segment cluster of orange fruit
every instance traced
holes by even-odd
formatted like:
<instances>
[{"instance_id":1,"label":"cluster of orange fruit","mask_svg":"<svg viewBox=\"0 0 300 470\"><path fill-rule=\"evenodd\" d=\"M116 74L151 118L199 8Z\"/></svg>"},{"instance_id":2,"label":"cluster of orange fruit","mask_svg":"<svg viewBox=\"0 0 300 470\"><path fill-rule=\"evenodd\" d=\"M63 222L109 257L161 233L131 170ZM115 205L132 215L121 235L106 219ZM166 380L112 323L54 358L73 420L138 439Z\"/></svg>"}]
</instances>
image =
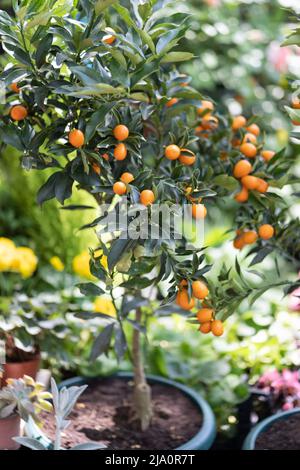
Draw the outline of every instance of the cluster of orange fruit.
<instances>
[{"instance_id":1,"label":"cluster of orange fruit","mask_svg":"<svg viewBox=\"0 0 300 470\"><path fill-rule=\"evenodd\" d=\"M197 112L200 116L200 120L199 125L195 128L196 134L201 134L202 137L208 137L208 131L212 131L216 129L218 127L219 123L218 118L211 113L214 111L214 105L211 101L205 100L201 101L201 105L197 110Z\"/></svg>"},{"instance_id":2,"label":"cluster of orange fruit","mask_svg":"<svg viewBox=\"0 0 300 470\"><path fill-rule=\"evenodd\" d=\"M246 159L253 159L258 155L257 138L260 134L260 129L258 125L254 123L247 126L247 122L245 116L238 116L233 119L232 126L232 130L235 132L243 130L246 131L242 140L235 138L233 140L233 145L238 146L240 151L246 158L245 158L238 161L235 165L233 171L234 177L240 180L241 185L241 189L235 196L235 200L240 203L248 201L249 196L249 191L254 190L260 193L266 193L269 186L265 180L256 176L250 174L253 170L252 164ZM260 153L261 157L267 162L271 160L275 154L275 152L270 150L261 150Z\"/></svg>"},{"instance_id":3,"label":"cluster of orange fruit","mask_svg":"<svg viewBox=\"0 0 300 470\"><path fill-rule=\"evenodd\" d=\"M263 224L258 228L258 232L255 230L237 230L236 235L237 235L234 240L233 245L236 249L240 249L244 248L244 246L252 244L256 242L259 236L262 240L267 240L273 237L275 231L272 225L268 224Z\"/></svg>"},{"instance_id":4,"label":"cluster of orange fruit","mask_svg":"<svg viewBox=\"0 0 300 470\"><path fill-rule=\"evenodd\" d=\"M190 150L185 148L181 148L178 146L174 144L169 144L165 149L165 157L170 160L177 160L177 159L184 165L189 166L194 164L196 160L196 157L194 153Z\"/></svg>"},{"instance_id":5,"label":"cluster of orange fruit","mask_svg":"<svg viewBox=\"0 0 300 470\"><path fill-rule=\"evenodd\" d=\"M192 295L190 298L187 287L188 285L187 281L184 279L180 282L176 298L176 302L178 306L185 310L191 310L195 305L195 298L202 301L209 295L209 290L207 286L204 282L200 280L196 280L192 282ZM197 319L200 324L199 331L205 334L209 333L210 331L216 336L221 336L224 330L223 327L223 323L219 320L214 319L214 313L213 309L204 307L199 310L196 315Z\"/></svg>"}]
</instances>

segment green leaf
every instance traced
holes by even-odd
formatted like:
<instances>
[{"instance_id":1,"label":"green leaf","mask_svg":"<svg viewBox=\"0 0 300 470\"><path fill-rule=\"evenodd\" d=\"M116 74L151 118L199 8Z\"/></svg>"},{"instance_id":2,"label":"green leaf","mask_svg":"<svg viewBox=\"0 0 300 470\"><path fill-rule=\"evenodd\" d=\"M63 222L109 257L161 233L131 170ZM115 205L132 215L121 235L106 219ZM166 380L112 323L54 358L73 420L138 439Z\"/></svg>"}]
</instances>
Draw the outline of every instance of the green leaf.
<instances>
[{"instance_id":1,"label":"green leaf","mask_svg":"<svg viewBox=\"0 0 300 470\"><path fill-rule=\"evenodd\" d=\"M37 196L37 202L40 206L41 205L48 200L49 200L55 197L55 187L58 176L60 172L55 172L57 173L52 174L47 181L39 190Z\"/></svg>"},{"instance_id":2,"label":"green leaf","mask_svg":"<svg viewBox=\"0 0 300 470\"><path fill-rule=\"evenodd\" d=\"M216 176L213 180L213 183L218 186L222 187L230 191L235 191L237 188L238 190L239 185L238 181L234 178L233 177L226 174Z\"/></svg>"},{"instance_id":3,"label":"green leaf","mask_svg":"<svg viewBox=\"0 0 300 470\"><path fill-rule=\"evenodd\" d=\"M128 251L133 248L133 246L137 244L137 240L127 239L123 239L119 238L112 243L108 257L108 266L110 271L112 271L115 266L121 258L125 252L129 252Z\"/></svg>"},{"instance_id":4,"label":"green leaf","mask_svg":"<svg viewBox=\"0 0 300 470\"><path fill-rule=\"evenodd\" d=\"M44 64L45 60L53 41L53 35L49 33L43 39L40 43L36 51L36 53L35 58L37 67L39 68Z\"/></svg>"},{"instance_id":5,"label":"green leaf","mask_svg":"<svg viewBox=\"0 0 300 470\"><path fill-rule=\"evenodd\" d=\"M95 11L96 15L98 15L104 11L104 10L118 1L119 0L98 0L95 5Z\"/></svg>"},{"instance_id":6,"label":"green leaf","mask_svg":"<svg viewBox=\"0 0 300 470\"><path fill-rule=\"evenodd\" d=\"M82 283L77 285L77 286L82 294L84 295L91 296L98 296L106 292L103 289L91 282L87 282L89 283Z\"/></svg>"},{"instance_id":7,"label":"green leaf","mask_svg":"<svg viewBox=\"0 0 300 470\"><path fill-rule=\"evenodd\" d=\"M87 142L91 141L90 140L94 135L98 127L102 127L105 121L105 119L107 115L114 107L116 103L114 102L109 102L111 103L106 103L101 106L101 108L94 112L88 122L87 122L85 134Z\"/></svg>"},{"instance_id":8,"label":"green leaf","mask_svg":"<svg viewBox=\"0 0 300 470\"><path fill-rule=\"evenodd\" d=\"M181 62L190 60L194 58L194 54L189 52L170 52L164 56L163 57L161 61L163 63L168 63Z\"/></svg>"},{"instance_id":9,"label":"green leaf","mask_svg":"<svg viewBox=\"0 0 300 470\"><path fill-rule=\"evenodd\" d=\"M115 324L116 323L112 322L104 328L101 332L97 337L94 342L90 356L90 361L93 361L97 359L101 354L106 353L107 353L110 346Z\"/></svg>"}]
</instances>

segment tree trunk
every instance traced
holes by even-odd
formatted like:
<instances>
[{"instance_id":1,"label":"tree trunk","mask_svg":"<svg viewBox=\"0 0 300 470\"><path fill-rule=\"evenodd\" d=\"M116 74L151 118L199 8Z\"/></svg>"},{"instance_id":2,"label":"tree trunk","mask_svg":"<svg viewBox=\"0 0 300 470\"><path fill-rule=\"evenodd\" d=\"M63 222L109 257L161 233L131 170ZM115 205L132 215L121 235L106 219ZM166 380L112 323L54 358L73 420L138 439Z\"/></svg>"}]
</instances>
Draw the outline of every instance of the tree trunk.
<instances>
[{"instance_id":1,"label":"tree trunk","mask_svg":"<svg viewBox=\"0 0 300 470\"><path fill-rule=\"evenodd\" d=\"M132 351L133 355L134 377L134 397L133 395L134 409L135 413L140 423L142 431L145 431L149 427L152 417L151 390L146 380L141 349L141 334L138 329L134 329L133 334L133 346ZM142 314L141 309L137 309L136 314L136 321L139 325L141 322Z\"/></svg>"}]
</instances>

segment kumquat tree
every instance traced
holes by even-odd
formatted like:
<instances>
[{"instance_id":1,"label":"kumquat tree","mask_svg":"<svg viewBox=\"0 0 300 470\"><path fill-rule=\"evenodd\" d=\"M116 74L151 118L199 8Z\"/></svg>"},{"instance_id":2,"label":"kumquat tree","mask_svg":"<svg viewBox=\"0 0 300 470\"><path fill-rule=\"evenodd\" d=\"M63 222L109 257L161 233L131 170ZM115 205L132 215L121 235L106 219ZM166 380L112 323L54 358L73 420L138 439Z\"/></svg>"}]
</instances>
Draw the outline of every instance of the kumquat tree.
<instances>
[{"instance_id":1,"label":"kumquat tree","mask_svg":"<svg viewBox=\"0 0 300 470\"><path fill-rule=\"evenodd\" d=\"M104 293L111 294L117 314L115 318L101 312L82 313L81 317L98 316L108 321L94 342L91 354L92 361L113 347L119 360L127 353L132 357L134 373L133 415L143 431L148 428L152 417L151 394L145 375L142 347L148 317L181 313L203 334L222 335L228 318L246 297L252 304L271 287L284 286L285 294L296 288L300 282L283 280L276 272L267 278L251 268L276 249L276 240L284 230L277 212L288 210L280 190L294 178L288 173L293 163L282 148L276 153L265 146L265 139L256 116L228 116L219 111L219 105L193 88L190 78L178 71L182 61L193 61L193 55L180 49L181 40L189 29L190 18L176 10L176 3L165 0L13 0L14 17L0 11L0 32L3 50L9 59L0 76L6 90L6 103L1 105L0 144L18 149L23 171L45 170L45 182L37 194L37 203L41 205L54 198L68 210L83 211L90 207L66 203L75 187L92 194L99 209L99 216L81 229L97 229L100 245L92 252L91 271L95 281L78 285L83 295L89 296ZM209 280L210 265L207 260L205 243L195 239L195 226L204 228L207 220L213 221L213 207L234 210L235 222L231 233L233 250L237 250L235 266L222 266L216 283ZM161 207L184 209L188 216L183 223L189 229L180 231L171 220L166 234L165 217L156 217ZM145 229L158 228L158 237L144 236L142 228L139 236L131 236L129 228L139 226L141 213L146 216ZM114 210L119 220L111 226L108 215ZM133 328L127 336L128 326Z\"/></svg>"}]
</instances>

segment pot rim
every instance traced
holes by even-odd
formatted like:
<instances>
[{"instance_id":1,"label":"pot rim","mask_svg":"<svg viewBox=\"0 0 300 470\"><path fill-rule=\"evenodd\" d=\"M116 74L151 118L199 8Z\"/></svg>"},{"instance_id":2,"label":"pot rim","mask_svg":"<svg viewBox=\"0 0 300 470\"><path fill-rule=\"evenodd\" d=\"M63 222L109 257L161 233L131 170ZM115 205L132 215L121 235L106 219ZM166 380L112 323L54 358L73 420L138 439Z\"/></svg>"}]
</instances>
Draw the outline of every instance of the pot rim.
<instances>
[{"instance_id":1,"label":"pot rim","mask_svg":"<svg viewBox=\"0 0 300 470\"><path fill-rule=\"evenodd\" d=\"M42 353L38 352L31 357L33 358L23 361L8 361L2 365L5 367L6 366L14 365L25 364L27 363L34 362L41 359L41 354Z\"/></svg>"},{"instance_id":2,"label":"pot rim","mask_svg":"<svg viewBox=\"0 0 300 470\"><path fill-rule=\"evenodd\" d=\"M243 444L242 450L255 450L256 441L259 435L260 434L268 429L275 421L280 420L287 418L292 415L300 413L300 406L291 410L277 413L263 420L256 425L250 432L247 436Z\"/></svg>"},{"instance_id":3,"label":"pot rim","mask_svg":"<svg viewBox=\"0 0 300 470\"><path fill-rule=\"evenodd\" d=\"M170 379L154 375L147 375L147 380L151 383L158 383L174 387L180 390L185 395L190 398L193 403L197 405L201 412L202 416L202 425L198 432L188 441L173 450L208 450L214 441L216 436L216 422L214 414L210 406L202 396L191 388ZM89 377L85 377L79 376L68 379L59 384L59 388L92 383L93 382L110 377L117 377L125 379L132 379L134 374L127 372L117 372L117 373L105 376ZM39 439L42 444L49 446L50 442L48 438L44 435L38 427L32 423L27 423L26 428L29 435Z\"/></svg>"}]
</instances>

